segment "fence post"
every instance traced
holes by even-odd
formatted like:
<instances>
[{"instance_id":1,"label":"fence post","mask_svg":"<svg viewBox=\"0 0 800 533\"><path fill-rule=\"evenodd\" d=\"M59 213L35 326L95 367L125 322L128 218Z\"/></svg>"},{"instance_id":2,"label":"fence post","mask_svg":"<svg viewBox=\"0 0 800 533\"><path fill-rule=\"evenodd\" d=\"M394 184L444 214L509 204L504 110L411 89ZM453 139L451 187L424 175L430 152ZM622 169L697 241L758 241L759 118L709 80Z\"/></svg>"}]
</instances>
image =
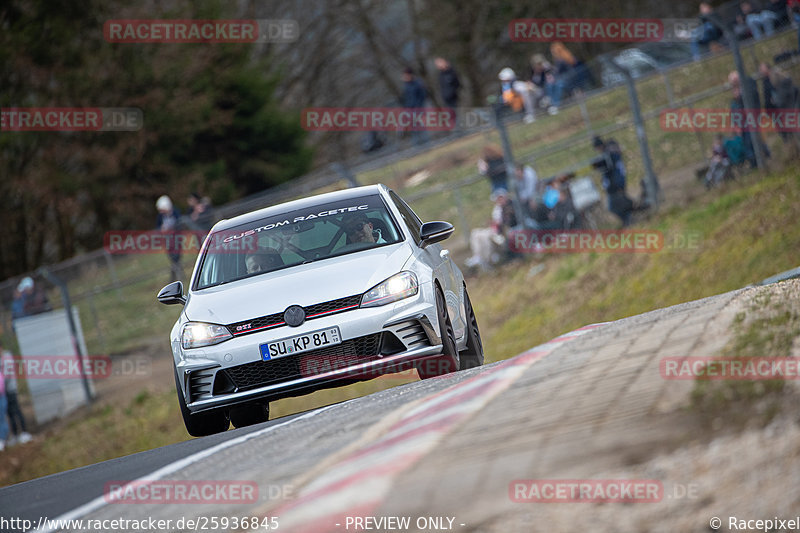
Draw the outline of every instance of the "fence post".
<instances>
[{"instance_id":1,"label":"fence post","mask_svg":"<svg viewBox=\"0 0 800 533\"><path fill-rule=\"evenodd\" d=\"M664 83L669 105L671 108L675 108L675 101L674 94L672 89L671 84L667 70L663 69L659 69Z\"/></svg>"},{"instance_id":2,"label":"fence post","mask_svg":"<svg viewBox=\"0 0 800 533\"><path fill-rule=\"evenodd\" d=\"M758 94L752 94L751 90L752 88L751 84L747 83L748 77L746 72L741 54L740 44L735 32L722 22L718 15L712 14L703 17L723 32L725 37L731 45L732 53L736 69L738 73L740 86L744 107L751 113L757 111L756 103L758 98ZM766 163L765 156L762 150L762 141L759 128L755 128L750 134L756 161L756 165L759 170L766 170Z\"/></svg>"},{"instance_id":3,"label":"fence post","mask_svg":"<svg viewBox=\"0 0 800 533\"><path fill-rule=\"evenodd\" d=\"M700 148L701 154L701 158L707 161L708 156L708 152L706 151L706 147L702 132L698 129L695 129L696 136L698 140L698 145ZM689 102L688 107L691 110L693 110L693 104Z\"/></svg>"},{"instance_id":4,"label":"fence post","mask_svg":"<svg viewBox=\"0 0 800 533\"><path fill-rule=\"evenodd\" d=\"M660 186L652 166L652 161L650 156L649 145L647 139L644 121L641 112L638 96L633 78L628 70L619 65L613 57L609 63L623 75L625 79L634 120L635 128L639 144L645 172L645 196L649 206L653 208L657 207L660 200Z\"/></svg>"},{"instance_id":5,"label":"fence post","mask_svg":"<svg viewBox=\"0 0 800 533\"><path fill-rule=\"evenodd\" d=\"M109 354L105 340L99 321L94 298L99 291L97 286L95 286L92 291L88 292L89 305L90 309L97 333L101 349L103 354Z\"/></svg>"},{"instance_id":6,"label":"fence post","mask_svg":"<svg viewBox=\"0 0 800 533\"><path fill-rule=\"evenodd\" d=\"M123 301L120 288L120 282L116 272L116 270L109 252L104 247L103 252L106 262L108 268L116 291L118 300Z\"/></svg>"},{"instance_id":7,"label":"fence post","mask_svg":"<svg viewBox=\"0 0 800 533\"><path fill-rule=\"evenodd\" d=\"M594 137L595 134L592 125L588 109L586 105L585 98L583 91L581 89L578 93L577 98L580 110L586 127L589 133L590 137Z\"/></svg>"},{"instance_id":8,"label":"fence post","mask_svg":"<svg viewBox=\"0 0 800 533\"><path fill-rule=\"evenodd\" d=\"M470 244L470 229L464 214L463 203L461 191L461 187L457 186L454 190L455 201L459 219L460 223L463 228L463 236L465 245L469 248Z\"/></svg>"},{"instance_id":9,"label":"fence post","mask_svg":"<svg viewBox=\"0 0 800 533\"><path fill-rule=\"evenodd\" d=\"M506 169L506 181L512 202L512 205L518 224L523 224L525 219L518 193L515 174L516 170L513 158L512 149L507 130L501 116L501 105L495 104L494 110L495 112L495 124L498 130L503 150Z\"/></svg>"}]
</instances>

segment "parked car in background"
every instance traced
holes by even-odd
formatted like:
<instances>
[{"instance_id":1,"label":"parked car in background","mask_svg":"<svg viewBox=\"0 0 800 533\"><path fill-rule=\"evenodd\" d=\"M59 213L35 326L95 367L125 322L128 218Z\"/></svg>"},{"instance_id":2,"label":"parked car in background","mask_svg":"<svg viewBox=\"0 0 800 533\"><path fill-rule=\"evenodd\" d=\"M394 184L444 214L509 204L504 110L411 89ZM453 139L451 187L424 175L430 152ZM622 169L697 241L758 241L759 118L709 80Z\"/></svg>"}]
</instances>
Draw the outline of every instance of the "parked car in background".
<instances>
[{"instance_id":1,"label":"parked car in background","mask_svg":"<svg viewBox=\"0 0 800 533\"><path fill-rule=\"evenodd\" d=\"M600 74L599 78L604 87L610 87L624 83L624 76L610 64L613 57L619 65L629 70L634 79L642 77L675 64L692 61L691 49L689 43L642 43L641 45L616 52L609 53L598 56L595 61Z\"/></svg>"}]
</instances>

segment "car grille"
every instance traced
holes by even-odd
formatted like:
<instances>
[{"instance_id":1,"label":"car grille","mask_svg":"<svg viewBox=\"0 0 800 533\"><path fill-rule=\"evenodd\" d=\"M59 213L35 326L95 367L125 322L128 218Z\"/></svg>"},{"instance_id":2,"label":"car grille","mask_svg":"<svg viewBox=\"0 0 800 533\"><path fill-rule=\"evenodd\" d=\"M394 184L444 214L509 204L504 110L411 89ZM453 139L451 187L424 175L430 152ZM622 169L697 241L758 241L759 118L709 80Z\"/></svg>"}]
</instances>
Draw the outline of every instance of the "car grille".
<instances>
[{"instance_id":1,"label":"car grille","mask_svg":"<svg viewBox=\"0 0 800 533\"><path fill-rule=\"evenodd\" d=\"M256 318L227 325L227 327L233 336L239 336L284 326L283 312L280 312ZM360 304L362 296L361 294L303 307L306 314L306 320L317 318L357 308Z\"/></svg>"},{"instance_id":2,"label":"car grille","mask_svg":"<svg viewBox=\"0 0 800 533\"><path fill-rule=\"evenodd\" d=\"M224 370L235 385L238 391L315 375L378 359L381 347L381 334L373 334L344 341L340 344L289 356L281 357L267 361L258 361L229 368Z\"/></svg>"}]
</instances>

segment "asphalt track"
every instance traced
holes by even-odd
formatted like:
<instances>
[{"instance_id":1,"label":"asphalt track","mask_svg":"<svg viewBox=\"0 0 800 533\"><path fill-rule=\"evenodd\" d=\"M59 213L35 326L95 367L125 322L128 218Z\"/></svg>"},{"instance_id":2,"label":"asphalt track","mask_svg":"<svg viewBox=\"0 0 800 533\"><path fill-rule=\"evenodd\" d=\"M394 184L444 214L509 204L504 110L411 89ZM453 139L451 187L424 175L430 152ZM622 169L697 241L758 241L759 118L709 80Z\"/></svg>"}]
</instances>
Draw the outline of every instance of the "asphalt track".
<instances>
[{"instance_id":1,"label":"asphalt track","mask_svg":"<svg viewBox=\"0 0 800 533\"><path fill-rule=\"evenodd\" d=\"M79 519L107 520L190 519L214 517L277 517L280 531L315 532L355 530L344 522L355 517L409 517L423 522L404 529L382 527L375 530L412 531L562 531L575 529L530 522L508 522L529 515L531 508L514 501L508 490L513 480L531 478L592 478L626 466L634 455L641 464L651 452L674 449L690 428L680 406L691 389L691 382L665 380L659 371L659 361L665 357L717 354L729 339L728 327L736 314L745 289L567 333L506 361L433 379L400 385L379 393L211 437L187 441L0 489L0 517ZM246 501L220 498L191 503L148 499L131 504L112 500L105 491L108 482L131 483L233 482L257 485L256 498ZM663 513L670 531L695 531L699 522L694 517L686 528L672 525L674 500L646 506L581 506L581 517L597 531L641 531L642 526L622 527L620 520L641 513ZM664 470L657 481L668 488L675 481L687 482L686 475ZM545 505L538 510L557 513L566 507ZM199 528L174 525L162 530L187 531ZM697 500L710 508L719 505L710 498ZM606 523L594 521L604 513L610 513ZM42 527L38 531L47 532L62 528ZM242 529L264 532L264 527Z\"/></svg>"}]
</instances>

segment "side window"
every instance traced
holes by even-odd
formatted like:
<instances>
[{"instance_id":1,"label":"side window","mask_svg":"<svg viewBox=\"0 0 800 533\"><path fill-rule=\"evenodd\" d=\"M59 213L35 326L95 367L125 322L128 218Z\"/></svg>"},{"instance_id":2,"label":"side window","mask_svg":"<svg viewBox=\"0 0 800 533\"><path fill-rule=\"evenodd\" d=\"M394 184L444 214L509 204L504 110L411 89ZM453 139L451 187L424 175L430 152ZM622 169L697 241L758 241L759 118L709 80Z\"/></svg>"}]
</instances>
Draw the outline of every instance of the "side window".
<instances>
[{"instance_id":1,"label":"side window","mask_svg":"<svg viewBox=\"0 0 800 533\"><path fill-rule=\"evenodd\" d=\"M413 211L394 191L390 191L390 195L398 209L402 217L410 231L416 243L420 243L420 230L422 223L421 221Z\"/></svg>"}]
</instances>

